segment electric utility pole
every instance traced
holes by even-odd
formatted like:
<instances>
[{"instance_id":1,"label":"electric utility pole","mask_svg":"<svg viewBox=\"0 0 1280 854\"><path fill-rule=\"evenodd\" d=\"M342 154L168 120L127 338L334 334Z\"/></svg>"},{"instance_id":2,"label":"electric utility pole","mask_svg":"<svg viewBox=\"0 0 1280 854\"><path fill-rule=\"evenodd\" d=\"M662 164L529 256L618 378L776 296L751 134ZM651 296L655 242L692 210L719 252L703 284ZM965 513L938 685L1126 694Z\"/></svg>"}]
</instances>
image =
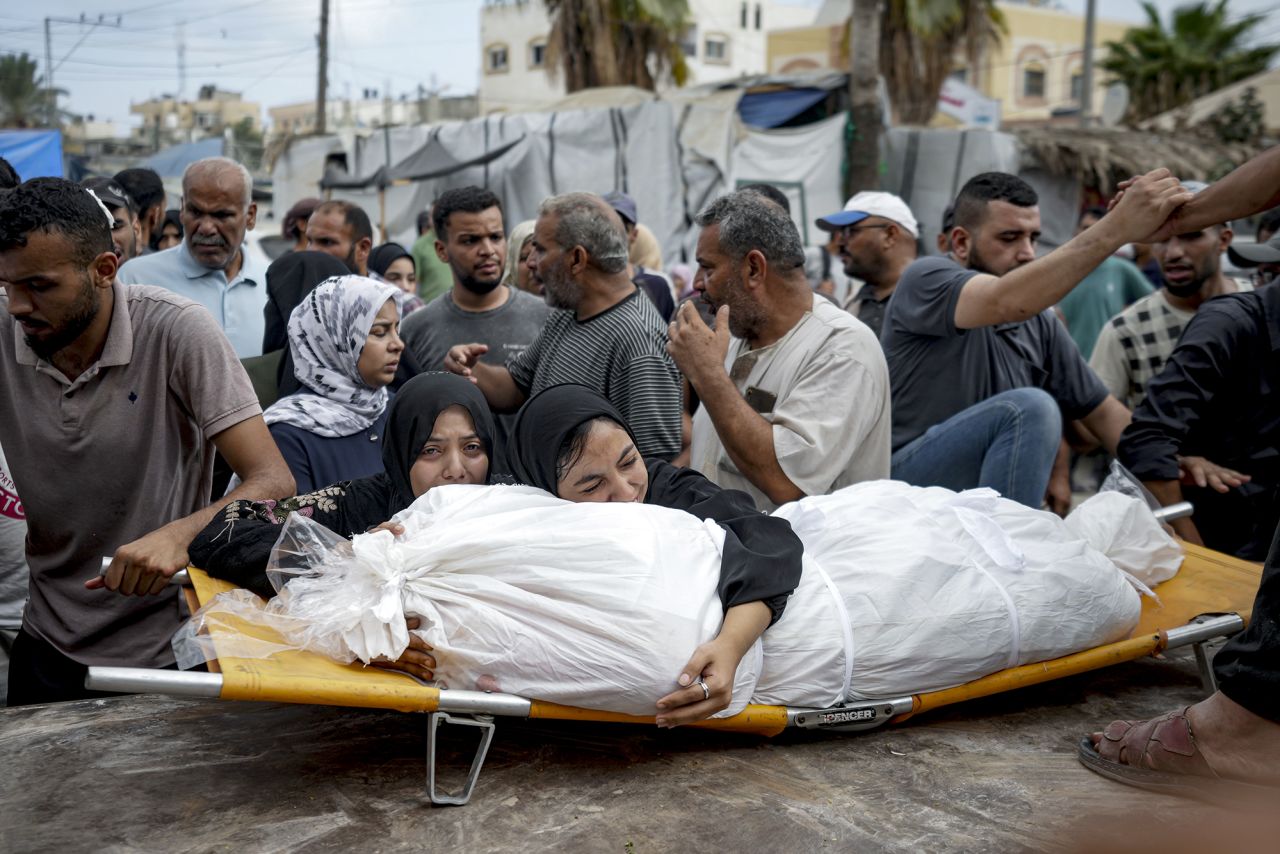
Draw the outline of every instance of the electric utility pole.
<instances>
[{"instance_id":1,"label":"electric utility pole","mask_svg":"<svg viewBox=\"0 0 1280 854\"><path fill-rule=\"evenodd\" d=\"M1092 107L1093 95L1096 4L1096 0L1087 0L1083 53L1082 88L1080 99L1080 123L1082 127L1090 127L1092 119Z\"/></svg>"},{"instance_id":2,"label":"electric utility pole","mask_svg":"<svg viewBox=\"0 0 1280 854\"><path fill-rule=\"evenodd\" d=\"M57 128L57 116L56 97L53 79L54 71L71 56L96 28L103 26L119 28L121 24L121 16L117 15L114 23L107 21L104 15L100 14L96 20L90 21L83 12L79 18L44 17L45 50L45 77L47 123L50 128ZM89 25L89 29L56 65L53 64L51 27L51 23L63 23Z\"/></svg>"},{"instance_id":3,"label":"electric utility pole","mask_svg":"<svg viewBox=\"0 0 1280 854\"><path fill-rule=\"evenodd\" d=\"M320 27L318 38L319 57L318 66L315 132L320 135L326 133L327 95L328 30L329 0L321 0Z\"/></svg>"}]
</instances>

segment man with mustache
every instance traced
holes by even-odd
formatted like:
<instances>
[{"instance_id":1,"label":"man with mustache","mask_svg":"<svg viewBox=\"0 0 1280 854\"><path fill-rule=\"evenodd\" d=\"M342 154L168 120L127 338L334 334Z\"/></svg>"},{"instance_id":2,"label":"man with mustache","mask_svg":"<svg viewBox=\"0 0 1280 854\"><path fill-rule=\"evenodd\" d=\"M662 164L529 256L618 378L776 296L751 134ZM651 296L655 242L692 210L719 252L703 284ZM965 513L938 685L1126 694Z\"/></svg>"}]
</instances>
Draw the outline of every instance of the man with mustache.
<instances>
[{"instance_id":1,"label":"man with mustache","mask_svg":"<svg viewBox=\"0 0 1280 854\"><path fill-rule=\"evenodd\" d=\"M444 371L444 361L451 347L475 341L488 347L487 361L500 365L524 352L539 335L552 309L532 294L501 284L509 249L504 228L501 201L492 192L474 185L445 191L434 204L435 253L452 270L452 288L402 321L400 335L425 371ZM515 416L505 414L497 419L498 430L504 440Z\"/></svg>"},{"instance_id":2,"label":"man with mustache","mask_svg":"<svg viewBox=\"0 0 1280 854\"><path fill-rule=\"evenodd\" d=\"M255 226L257 209L252 200L252 177L244 166L224 156L199 160L187 167L182 180L183 195L180 215L185 235L182 243L168 250L135 258L122 265L116 277L123 284L144 284L161 286L205 306L217 321L241 359L261 355L265 322L266 286L265 279L266 267L245 251L245 234Z\"/></svg>"},{"instance_id":3,"label":"man with mustache","mask_svg":"<svg viewBox=\"0 0 1280 854\"><path fill-rule=\"evenodd\" d=\"M1089 363L1115 397L1133 409L1145 398L1147 383L1160 372L1172 353L1184 329L1202 304L1215 297L1243 290L1239 283L1223 274L1221 256L1231 244L1233 233L1229 224L1220 224L1174 236L1153 245L1153 256L1160 266L1164 287L1134 303L1111 319L1100 332ZM1206 184L1185 181L1184 186L1196 193L1206 189Z\"/></svg>"},{"instance_id":4,"label":"man with mustache","mask_svg":"<svg viewBox=\"0 0 1280 854\"><path fill-rule=\"evenodd\" d=\"M702 227L697 243L695 287L716 314L712 331L688 302L682 305L670 327L668 349L701 402L692 424L691 467L722 487L747 491L764 510L810 495L820 495L856 482L885 478L889 472L890 408L888 372L877 338L865 324L812 290L804 270L804 251L798 230L785 210L756 192L741 190L715 200L694 219Z\"/></svg>"}]
</instances>

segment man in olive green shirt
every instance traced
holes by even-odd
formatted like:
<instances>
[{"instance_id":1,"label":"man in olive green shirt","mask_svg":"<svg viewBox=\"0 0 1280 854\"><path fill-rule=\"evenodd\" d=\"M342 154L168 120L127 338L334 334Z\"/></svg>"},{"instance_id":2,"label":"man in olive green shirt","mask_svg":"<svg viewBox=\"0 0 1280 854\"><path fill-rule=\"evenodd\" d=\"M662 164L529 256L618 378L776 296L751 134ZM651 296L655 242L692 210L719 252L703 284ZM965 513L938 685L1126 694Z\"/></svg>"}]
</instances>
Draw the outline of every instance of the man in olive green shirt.
<instances>
[{"instance_id":1,"label":"man in olive green shirt","mask_svg":"<svg viewBox=\"0 0 1280 854\"><path fill-rule=\"evenodd\" d=\"M430 207L418 215L417 220L418 237L411 249L418 281L418 294L425 303L429 303L452 288L453 278L450 266L439 258L435 249L436 238L432 226L432 210Z\"/></svg>"}]
</instances>

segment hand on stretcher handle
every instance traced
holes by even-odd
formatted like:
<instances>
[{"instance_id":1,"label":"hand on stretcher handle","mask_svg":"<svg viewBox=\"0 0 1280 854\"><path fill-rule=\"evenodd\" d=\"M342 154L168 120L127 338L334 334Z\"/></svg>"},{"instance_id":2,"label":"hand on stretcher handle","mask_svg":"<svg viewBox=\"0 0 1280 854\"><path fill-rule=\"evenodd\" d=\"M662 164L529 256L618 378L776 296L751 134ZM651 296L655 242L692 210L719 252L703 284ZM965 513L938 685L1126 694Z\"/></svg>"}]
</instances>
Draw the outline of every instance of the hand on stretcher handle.
<instances>
[{"instance_id":1,"label":"hand on stretcher handle","mask_svg":"<svg viewBox=\"0 0 1280 854\"><path fill-rule=\"evenodd\" d=\"M177 572L169 578L169 583L184 586L190 586L191 582L189 574L185 568ZM103 556L99 576L105 576L109 569L113 559L111 556Z\"/></svg>"}]
</instances>

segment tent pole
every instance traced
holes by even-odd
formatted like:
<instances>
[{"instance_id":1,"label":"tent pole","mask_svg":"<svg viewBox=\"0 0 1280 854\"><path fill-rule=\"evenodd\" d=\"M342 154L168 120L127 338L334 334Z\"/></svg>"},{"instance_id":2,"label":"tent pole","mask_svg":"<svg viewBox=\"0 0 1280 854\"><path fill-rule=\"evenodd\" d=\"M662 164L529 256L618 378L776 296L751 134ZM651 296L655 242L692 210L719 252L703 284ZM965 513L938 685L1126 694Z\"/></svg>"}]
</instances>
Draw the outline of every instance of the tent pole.
<instances>
[{"instance_id":1,"label":"tent pole","mask_svg":"<svg viewBox=\"0 0 1280 854\"><path fill-rule=\"evenodd\" d=\"M385 186L379 186L379 227L381 238L381 243L388 242L386 223L386 190Z\"/></svg>"}]
</instances>

